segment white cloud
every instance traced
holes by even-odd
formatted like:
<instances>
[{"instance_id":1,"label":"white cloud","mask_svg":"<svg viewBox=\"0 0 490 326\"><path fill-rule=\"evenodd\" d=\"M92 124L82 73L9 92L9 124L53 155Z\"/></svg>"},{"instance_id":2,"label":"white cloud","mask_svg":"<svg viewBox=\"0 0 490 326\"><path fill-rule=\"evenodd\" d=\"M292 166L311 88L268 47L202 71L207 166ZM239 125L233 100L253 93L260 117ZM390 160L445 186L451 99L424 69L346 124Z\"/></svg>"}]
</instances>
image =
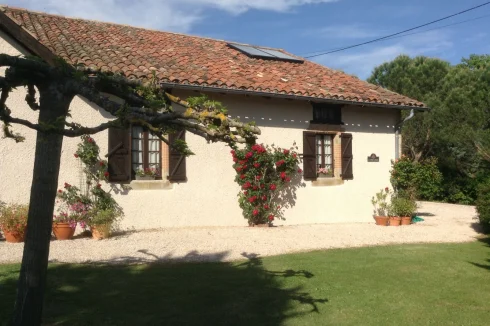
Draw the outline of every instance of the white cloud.
<instances>
[{"instance_id":1,"label":"white cloud","mask_svg":"<svg viewBox=\"0 0 490 326\"><path fill-rule=\"evenodd\" d=\"M46 0L42 1L36 0L7 0L7 5L18 6L30 9L74 17L126 24L135 26L174 31L189 31L196 22L204 19L204 11L209 8L219 9L232 14L240 14L250 10L262 10L284 12L301 5L335 2L340 0L210 0L89 0Z\"/></svg>"},{"instance_id":2,"label":"white cloud","mask_svg":"<svg viewBox=\"0 0 490 326\"><path fill-rule=\"evenodd\" d=\"M367 78L375 67L387 61L392 60L401 54L406 54L412 56L422 55L442 57L449 50L454 46L450 39L450 34L439 31L425 33L406 37L384 42L391 42L387 45L383 45L383 42L379 42L367 47L343 51L315 58L314 61L325 65L329 67L339 69L358 76L363 79Z\"/></svg>"}]
</instances>

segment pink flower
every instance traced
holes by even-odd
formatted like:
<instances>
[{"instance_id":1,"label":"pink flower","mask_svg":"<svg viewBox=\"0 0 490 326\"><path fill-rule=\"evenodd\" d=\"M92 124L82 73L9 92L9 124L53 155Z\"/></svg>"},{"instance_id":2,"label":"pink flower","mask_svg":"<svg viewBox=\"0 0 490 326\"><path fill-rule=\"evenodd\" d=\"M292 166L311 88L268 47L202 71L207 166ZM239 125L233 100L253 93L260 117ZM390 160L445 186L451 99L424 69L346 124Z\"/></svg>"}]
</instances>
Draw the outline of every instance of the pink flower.
<instances>
[{"instance_id":1,"label":"pink flower","mask_svg":"<svg viewBox=\"0 0 490 326\"><path fill-rule=\"evenodd\" d=\"M256 208L253 212L254 217L255 216L259 214L259 212Z\"/></svg>"},{"instance_id":2,"label":"pink flower","mask_svg":"<svg viewBox=\"0 0 490 326\"><path fill-rule=\"evenodd\" d=\"M251 187L251 183L248 181L241 187L246 190L247 189Z\"/></svg>"},{"instance_id":3,"label":"pink flower","mask_svg":"<svg viewBox=\"0 0 490 326\"><path fill-rule=\"evenodd\" d=\"M275 184L271 184L273 185L270 185L270 190L276 190L276 188L277 188Z\"/></svg>"},{"instance_id":4,"label":"pink flower","mask_svg":"<svg viewBox=\"0 0 490 326\"><path fill-rule=\"evenodd\" d=\"M250 203L256 202L255 201L257 197L255 196L250 197L248 200Z\"/></svg>"},{"instance_id":5,"label":"pink flower","mask_svg":"<svg viewBox=\"0 0 490 326\"><path fill-rule=\"evenodd\" d=\"M277 167L279 167L285 163L285 161L283 160L281 160L275 163Z\"/></svg>"},{"instance_id":6,"label":"pink flower","mask_svg":"<svg viewBox=\"0 0 490 326\"><path fill-rule=\"evenodd\" d=\"M245 156L247 159L252 157L253 156L253 152L248 152Z\"/></svg>"},{"instance_id":7,"label":"pink flower","mask_svg":"<svg viewBox=\"0 0 490 326\"><path fill-rule=\"evenodd\" d=\"M295 153L294 152L292 156L294 157L292 158L297 158L297 154Z\"/></svg>"},{"instance_id":8,"label":"pink flower","mask_svg":"<svg viewBox=\"0 0 490 326\"><path fill-rule=\"evenodd\" d=\"M280 176L282 178L280 179L285 179L286 177L286 173L285 172L281 172Z\"/></svg>"}]
</instances>

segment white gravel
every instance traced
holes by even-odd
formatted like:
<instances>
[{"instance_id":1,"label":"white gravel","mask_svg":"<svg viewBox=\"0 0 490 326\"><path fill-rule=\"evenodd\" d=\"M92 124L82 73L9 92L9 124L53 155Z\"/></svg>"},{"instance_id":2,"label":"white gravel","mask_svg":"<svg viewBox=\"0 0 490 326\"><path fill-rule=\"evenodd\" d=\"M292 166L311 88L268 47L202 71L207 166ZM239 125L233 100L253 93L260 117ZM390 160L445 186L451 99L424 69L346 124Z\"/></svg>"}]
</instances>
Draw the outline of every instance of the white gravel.
<instances>
[{"instance_id":1,"label":"white gravel","mask_svg":"<svg viewBox=\"0 0 490 326\"><path fill-rule=\"evenodd\" d=\"M454 205L437 203L421 202L419 206L419 214L426 221L408 226L394 227L381 227L371 223L327 224L284 226L269 228L225 227L175 228L129 233L98 241L87 238L80 238L69 241L51 241L50 262L101 262L108 263L170 261L228 261L259 256L265 256L320 249L340 248L402 243L469 242L480 236L478 229L475 209L471 206ZM21 262L23 244L11 244L1 240L0 245L0 263Z\"/></svg>"}]
</instances>

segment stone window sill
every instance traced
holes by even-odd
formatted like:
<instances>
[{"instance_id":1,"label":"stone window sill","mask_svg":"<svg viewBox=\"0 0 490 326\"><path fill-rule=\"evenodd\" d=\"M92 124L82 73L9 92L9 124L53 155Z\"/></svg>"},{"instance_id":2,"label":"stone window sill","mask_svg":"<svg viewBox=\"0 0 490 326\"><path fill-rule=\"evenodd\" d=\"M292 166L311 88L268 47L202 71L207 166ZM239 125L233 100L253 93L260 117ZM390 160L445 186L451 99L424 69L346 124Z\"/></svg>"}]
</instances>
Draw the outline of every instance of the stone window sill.
<instances>
[{"instance_id":1,"label":"stone window sill","mask_svg":"<svg viewBox=\"0 0 490 326\"><path fill-rule=\"evenodd\" d=\"M173 184L171 183L167 180L132 180L129 186L130 186L132 190L168 190L173 188Z\"/></svg>"},{"instance_id":2,"label":"stone window sill","mask_svg":"<svg viewBox=\"0 0 490 326\"><path fill-rule=\"evenodd\" d=\"M338 186L344 184L344 180L340 179L342 178L332 177L334 178L317 178L317 179L312 181L312 186L315 187L335 186Z\"/></svg>"}]
</instances>

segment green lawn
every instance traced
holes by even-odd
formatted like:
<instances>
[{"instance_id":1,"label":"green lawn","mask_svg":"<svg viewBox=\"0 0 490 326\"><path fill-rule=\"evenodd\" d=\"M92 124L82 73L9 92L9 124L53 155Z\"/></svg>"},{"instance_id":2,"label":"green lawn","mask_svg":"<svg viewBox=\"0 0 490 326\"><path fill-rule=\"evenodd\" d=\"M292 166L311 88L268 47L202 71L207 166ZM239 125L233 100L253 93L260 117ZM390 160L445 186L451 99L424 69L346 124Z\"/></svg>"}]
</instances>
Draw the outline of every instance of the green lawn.
<instances>
[{"instance_id":1,"label":"green lawn","mask_svg":"<svg viewBox=\"0 0 490 326\"><path fill-rule=\"evenodd\" d=\"M52 264L49 271L49 291L46 297L45 325L292 325L490 325L490 242L486 240L467 244L405 245L322 251L257 259L251 255L249 260L236 263L158 264L131 266L83 265ZM18 265L2 265L0 269L0 320L7 320L13 304Z\"/></svg>"}]
</instances>

